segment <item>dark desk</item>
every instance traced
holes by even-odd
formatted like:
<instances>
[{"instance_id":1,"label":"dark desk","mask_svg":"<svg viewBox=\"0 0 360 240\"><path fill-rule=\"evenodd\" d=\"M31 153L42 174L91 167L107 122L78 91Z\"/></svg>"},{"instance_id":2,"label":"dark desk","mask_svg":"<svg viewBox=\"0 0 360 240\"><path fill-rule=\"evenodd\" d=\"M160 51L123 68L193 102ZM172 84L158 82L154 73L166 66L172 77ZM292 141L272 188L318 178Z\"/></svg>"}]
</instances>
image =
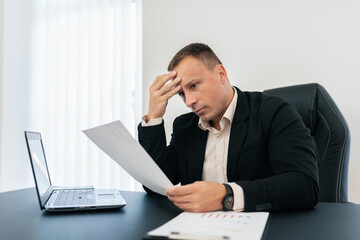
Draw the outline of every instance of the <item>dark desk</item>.
<instances>
[{"instance_id":1,"label":"dark desk","mask_svg":"<svg viewBox=\"0 0 360 240\"><path fill-rule=\"evenodd\" d=\"M110 210L66 213L48 213L40 211L35 188L0 193L0 239L118 239L130 240L140 239L149 231L161 225L181 212L165 198L148 196L147 194L138 192L121 192L128 205L119 210ZM269 222L264 235L264 239L347 239L359 239L360 233L360 206L355 204L319 203L314 209L274 213L270 215Z\"/></svg>"}]
</instances>

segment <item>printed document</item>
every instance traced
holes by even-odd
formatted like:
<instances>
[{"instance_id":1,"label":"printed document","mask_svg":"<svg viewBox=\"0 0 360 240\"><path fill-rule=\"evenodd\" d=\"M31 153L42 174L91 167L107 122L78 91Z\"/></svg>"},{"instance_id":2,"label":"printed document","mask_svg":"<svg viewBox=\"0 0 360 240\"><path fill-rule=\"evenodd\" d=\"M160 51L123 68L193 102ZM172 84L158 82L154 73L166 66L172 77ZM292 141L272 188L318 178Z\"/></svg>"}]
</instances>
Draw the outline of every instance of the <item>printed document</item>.
<instances>
[{"instance_id":1,"label":"printed document","mask_svg":"<svg viewBox=\"0 0 360 240\"><path fill-rule=\"evenodd\" d=\"M237 212L226 212L216 211L218 212L194 213L184 212L158 228L147 233L148 236L156 236L167 237L171 239L226 239L237 240L241 239L252 240L260 240L264 231L269 214L268 212L255 212L251 213Z\"/></svg>"},{"instance_id":2,"label":"printed document","mask_svg":"<svg viewBox=\"0 0 360 240\"><path fill-rule=\"evenodd\" d=\"M83 131L91 141L92 141L103 151L114 160L135 179L154 192L164 195L167 188L174 187L171 182L154 161L137 141L130 134L120 121L116 121L111 123L89 129Z\"/></svg>"}]
</instances>

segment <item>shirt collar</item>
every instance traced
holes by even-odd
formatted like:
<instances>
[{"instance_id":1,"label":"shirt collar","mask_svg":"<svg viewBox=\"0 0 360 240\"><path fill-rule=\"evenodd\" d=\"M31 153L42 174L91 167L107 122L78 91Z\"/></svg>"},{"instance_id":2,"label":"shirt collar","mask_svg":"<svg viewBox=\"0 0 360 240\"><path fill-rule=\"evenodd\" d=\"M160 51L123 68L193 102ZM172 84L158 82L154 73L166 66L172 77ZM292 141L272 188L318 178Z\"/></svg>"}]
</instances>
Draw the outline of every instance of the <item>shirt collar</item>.
<instances>
[{"instance_id":1,"label":"shirt collar","mask_svg":"<svg viewBox=\"0 0 360 240\"><path fill-rule=\"evenodd\" d=\"M236 108L238 96L238 94L235 88L233 86L234 94L233 99L228 107L220 121L221 130L220 131L224 129L226 123L224 122L228 121L231 124L233 120ZM207 130L211 131L213 129L208 121L203 121L200 117L199 120L198 124L199 128L205 131Z\"/></svg>"}]
</instances>

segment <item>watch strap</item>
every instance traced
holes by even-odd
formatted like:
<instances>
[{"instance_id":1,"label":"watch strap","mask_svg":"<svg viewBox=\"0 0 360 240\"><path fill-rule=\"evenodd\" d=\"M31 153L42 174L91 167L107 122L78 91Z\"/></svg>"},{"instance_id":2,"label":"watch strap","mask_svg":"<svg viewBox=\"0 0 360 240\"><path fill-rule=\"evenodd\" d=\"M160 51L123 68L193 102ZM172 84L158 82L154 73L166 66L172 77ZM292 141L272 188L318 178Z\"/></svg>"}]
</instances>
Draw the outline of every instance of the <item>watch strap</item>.
<instances>
[{"instance_id":1,"label":"watch strap","mask_svg":"<svg viewBox=\"0 0 360 240\"><path fill-rule=\"evenodd\" d=\"M224 183L223 185L225 186L226 190L226 192L222 202L223 208L223 210L227 211L231 211L233 210L234 200L234 196L233 191L230 185Z\"/></svg>"}]
</instances>

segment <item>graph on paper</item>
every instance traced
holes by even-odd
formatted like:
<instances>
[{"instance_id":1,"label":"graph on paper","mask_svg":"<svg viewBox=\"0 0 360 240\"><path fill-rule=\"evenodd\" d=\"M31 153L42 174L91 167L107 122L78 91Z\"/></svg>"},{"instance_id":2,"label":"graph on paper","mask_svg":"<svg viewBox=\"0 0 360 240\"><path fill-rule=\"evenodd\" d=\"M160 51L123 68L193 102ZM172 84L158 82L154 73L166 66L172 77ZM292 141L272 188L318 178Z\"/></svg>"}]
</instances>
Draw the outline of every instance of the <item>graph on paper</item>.
<instances>
[{"instance_id":1,"label":"graph on paper","mask_svg":"<svg viewBox=\"0 0 360 240\"><path fill-rule=\"evenodd\" d=\"M268 217L269 213L264 212L250 213L226 212L217 211L219 212L197 213L192 213L184 212L160 227L148 233L148 235L155 236L169 236L173 234L177 234L187 236L191 236L209 238L216 238L214 237L230 239L261 239Z\"/></svg>"}]
</instances>

